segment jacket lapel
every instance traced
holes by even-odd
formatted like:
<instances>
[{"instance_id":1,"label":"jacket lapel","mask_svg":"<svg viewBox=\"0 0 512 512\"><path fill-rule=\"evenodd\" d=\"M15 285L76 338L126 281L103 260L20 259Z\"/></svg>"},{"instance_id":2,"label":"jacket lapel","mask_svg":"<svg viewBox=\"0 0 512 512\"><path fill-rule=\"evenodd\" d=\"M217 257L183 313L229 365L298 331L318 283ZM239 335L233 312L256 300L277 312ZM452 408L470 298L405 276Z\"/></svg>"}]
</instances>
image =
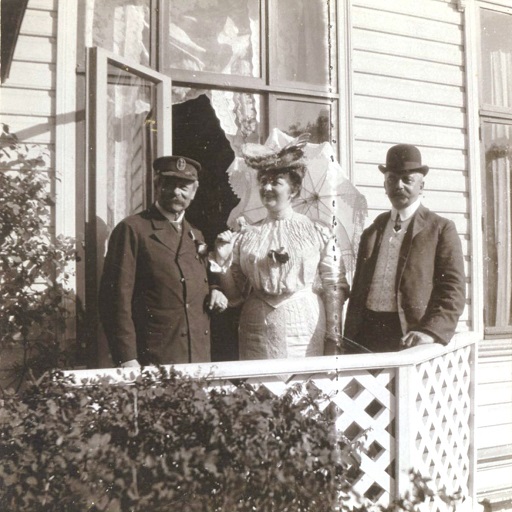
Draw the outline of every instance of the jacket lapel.
<instances>
[{"instance_id":1,"label":"jacket lapel","mask_svg":"<svg viewBox=\"0 0 512 512\"><path fill-rule=\"evenodd\" d=\"M178 253L178 258L181 253L192 252L196 253L196 246L194 240L199 239L199 235L192 227L184 217L182 225L182 237L181 242Z\"/></svg>"},{"instance_id":2,"label":"jacket lapel","mask_svg":"<svg viewBox=\"0 0 512 512\"><path fill-rule=\"evenodd\" d=\"M364 255L364 260L365 262L362 268L362 280L363 284L362 289L369 290L373 278L379 251L381 244L384 230L388 221L390 216L390 212L379 215L375 220L370 228Z\"/></svg>"},{"instance_id":3,"label":"jacket lapel","mask_svg":"<svg viewBox=\"0 0 512 512\"><path fill-rule=\"evenodd\" d=\"M157 209L154 205L150 209L150 216L155 238L175 254L178 252L182 235L175 229L172 226L166 218Z\"/></svg>"},{"instance_id":4,"label":"jacket lapel","mask_svg":"<svg viewBox=\"0 0 512 512\"><path fill-rule=\"evenodd\" d=\"M406 233L402 244L400 250L397 268L396 279L396 284L397 290L402 277L403 273L412 245L413 240L416 235L424 229L425 225L425 217L428 211L428 209L422 205L420 205L415 213Z\"/></svg>"},{"instance_id":5,"label":"jacket lapel","mask_svg":"<svg viewBox=\"0 0 512 512\"><path fill-rule=\"evenodd\" d=\"M384 231L387 224L391 215L391 212L386 212L375 219L374 224L374 230L369 238L368 243L368 255L374 269L381 244Z\"/></svg>"}]
</instances>

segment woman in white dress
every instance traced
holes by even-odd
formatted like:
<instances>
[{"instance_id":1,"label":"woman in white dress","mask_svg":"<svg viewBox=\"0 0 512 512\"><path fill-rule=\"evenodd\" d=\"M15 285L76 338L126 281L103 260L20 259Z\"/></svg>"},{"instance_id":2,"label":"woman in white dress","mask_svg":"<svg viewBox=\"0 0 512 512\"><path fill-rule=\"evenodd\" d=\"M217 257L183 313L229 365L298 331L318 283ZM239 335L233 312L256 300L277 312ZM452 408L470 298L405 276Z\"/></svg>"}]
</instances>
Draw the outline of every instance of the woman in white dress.
<instances>
[{"instance_id":1,"label":"woman in white dress","mask_svg":"<svg viewBox=\"0 0 512 512\"><path fill-rule=\"evenodd\" d=\"M307 171L302 149L306 142L303 138L299 143L289 145L278 151L270 151L268 147L254 144L244 145L243 152L245 161L257 174L261 201L267 212L267 217L255 225L246 225L239 232L225 231L217 237L214 254L210 257L212 270L219 273L221 285L232 305L243 303L239 327L239 347L240 359L266 359L328 355L335 354L341 343L341 320L343 304L347 297L349 288L345 276L345 270L339 249L329 228L293 210L292 203L300 192L303 177Z\"/></svg>"}]
</instances>

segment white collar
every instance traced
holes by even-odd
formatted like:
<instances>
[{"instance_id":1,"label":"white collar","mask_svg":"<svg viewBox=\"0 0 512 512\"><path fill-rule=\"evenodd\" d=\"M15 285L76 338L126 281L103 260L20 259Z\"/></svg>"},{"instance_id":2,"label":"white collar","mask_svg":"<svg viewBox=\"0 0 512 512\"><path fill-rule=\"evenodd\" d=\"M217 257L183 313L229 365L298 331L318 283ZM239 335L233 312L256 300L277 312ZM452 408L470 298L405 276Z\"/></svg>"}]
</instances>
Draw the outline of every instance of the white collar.
<instances>
[{"instance_id":1,"label":"white collar","mask_svg":"<svg viewBox=\"0 0 512 512\"><path fill-rule=\"evenodd\" d=\"M176 215L163 209L160 204L156 201L155 205L158 210L169 222L176 223L181 223L183 219L185 212L184 210L178 214Z\"/></svg>"},{"instance_id":2,"label":"white collar","mask_svg":"<svg viewBox=\"0 0 512 512\"><path fill-rule=\"evenodd\" d=\"M421 200L419 197L415 202L404 209L398 210L392 207L391 212L391 219L395 220L397 212L400 216L401 221L405 221L412 217L417 210L421 204Z\"/></svg>"}]
</instances>

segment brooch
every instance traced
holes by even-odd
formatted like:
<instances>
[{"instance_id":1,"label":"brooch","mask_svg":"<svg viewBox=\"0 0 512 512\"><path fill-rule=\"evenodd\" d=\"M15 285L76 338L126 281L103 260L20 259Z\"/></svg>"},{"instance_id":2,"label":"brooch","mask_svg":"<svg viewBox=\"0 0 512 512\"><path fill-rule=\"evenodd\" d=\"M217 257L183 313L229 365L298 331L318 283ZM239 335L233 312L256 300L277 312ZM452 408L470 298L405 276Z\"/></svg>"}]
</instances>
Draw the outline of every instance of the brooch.
<instances>
[{"instance_id":1,"label":"brooch","mask_svg":"<svg viewBox=\"0 0 512 512\"><path fill-rule=\"evenodd\" d=\"M202 257L205 257L208 253L208 247L206 243L200 240L196 239L196 238L192 229L189 233L190 238L192 239L195 245L197 254Z\"/></svg>"},{"instance_id":2,"label":"brooch","mask_svg":"<svg viewBox=\"0 0 512 512\"><path fill-rule=\"evenodd\" d=\"M289 259L289 255L284 249L284 247L282 247L277 250L270 250L268 254L268 257L274 261L275 263L279 263L283 264L287 262Z\"/></svg>"}]
</instances>

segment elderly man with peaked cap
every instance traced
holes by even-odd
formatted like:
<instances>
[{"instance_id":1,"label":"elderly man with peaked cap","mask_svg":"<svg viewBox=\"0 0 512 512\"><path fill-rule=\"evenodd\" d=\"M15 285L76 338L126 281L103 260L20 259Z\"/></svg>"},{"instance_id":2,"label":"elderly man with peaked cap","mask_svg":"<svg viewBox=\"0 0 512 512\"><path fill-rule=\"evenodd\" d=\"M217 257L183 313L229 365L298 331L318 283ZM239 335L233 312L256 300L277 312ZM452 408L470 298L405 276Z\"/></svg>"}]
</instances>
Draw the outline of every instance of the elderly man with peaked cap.
<instances>
[{"instance_id":1,"label":"elderly man with peaked cap","mask_svg":"<svg viewBox=\"0 0 512 512\"><path fill-rule=\"evenodd\" d=\"M153 164L155 175L155 203L143 212L127 217L116 226L110 237L100 287L100 315L115 364L123 366L135 366L153 364L172 364L210 361L210 312L223 311L227 306L227 299L218 288L209 285L207 250L202 233L186 221L185 212L198 190L198 173L201 168L199 163L189 158L178 156L164 156L156 159Z\"/></svg>"},{"instance_id":2,"label":"elderly man with peaked cap","mask_svg":"<svg viewBox=\"0 0 512 512\"><path fill-rule=\"evenodd\" d=\"M373 352L395 351L421 344L436 343L447 344L455 332L458 320L465 307L465 277L461 243L453 222L434 213L421 204L421 198L425 177L430 169L422 163L421 154L417 147L407 144L398 144L387 151L386 165L379 165L379 169L384 175L384 188L392 206L391 210L380 215L362 234L352 289L347 311L344 334L347 352L355 352L361 346Z\"/></svg>"}]
</instances>

